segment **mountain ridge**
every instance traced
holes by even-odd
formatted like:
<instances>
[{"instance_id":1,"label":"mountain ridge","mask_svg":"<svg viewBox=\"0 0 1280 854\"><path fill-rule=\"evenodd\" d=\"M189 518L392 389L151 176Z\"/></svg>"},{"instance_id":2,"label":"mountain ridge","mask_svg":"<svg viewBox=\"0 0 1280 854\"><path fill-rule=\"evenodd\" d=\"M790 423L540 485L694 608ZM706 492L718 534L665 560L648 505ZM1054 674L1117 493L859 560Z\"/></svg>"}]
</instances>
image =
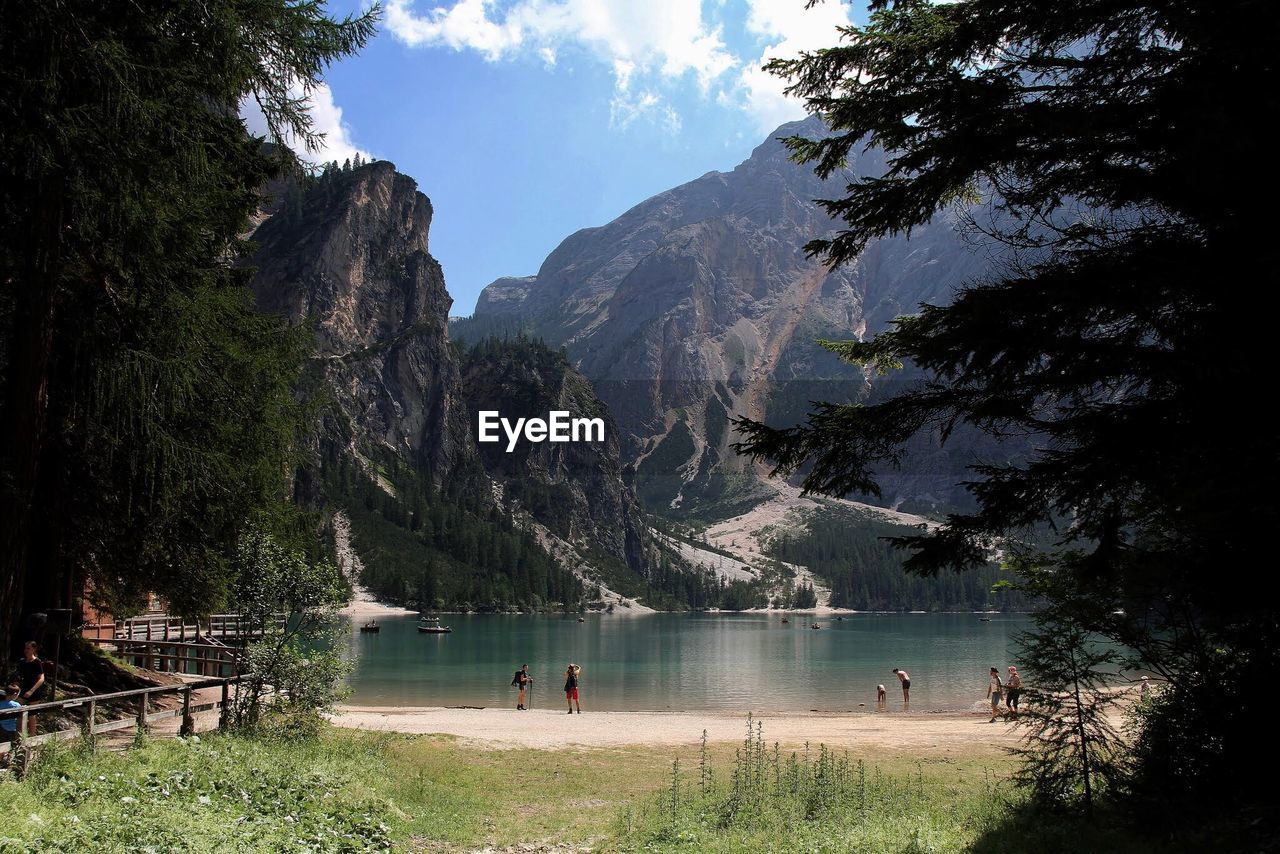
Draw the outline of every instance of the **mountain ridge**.
<instances>
[{"instance_id":1,"label":"mountain ridge","mask_svg":"<svg viewBox=\"0 0 1280 854\"><path fill-rule=\"evenodd\" d=\"M257 221L252 286L259 309L309 327L316 347L307 382L321 406L320 420L295 479L295 495L312 507L346 508L351 519L353 545L366 568L363 583L385 599L424 606L542 607L557 601L565 605L607 578L614 584L641 590L660 560L617 461L617 443L524 453L518 470L476 442L473 422L478 402L507 405L493 391L502 371L519 363L521 388L546 391L529 402L538 406L567 401L584 410L604 410L587 382L545 347L508 342L491 344L483 359L465 353L448 339L449 298L440 265L430 254L431 203L412 180L383 160L347 169L330 166L319 177L277 184ZM592 542L594 550L563 548L562 544ZM530 499L553 490L558 501ZM573 551L572 564L554 553Z\"/></svg>"},{"instance_id":2,"label":"mountain ridge","mask_svg":"<svg viewBox=\"0 0 1280 854\"><path fill-rule=\"evenodd\" d=\"M954 222L945 216L905 237L875 240L855 262L833 270L803 252L808 240L831 236L839 227L814 200L839 196L851 176L883 173L885 156L877 150L867 151L826 182L795 162L778 137L826 135L825 124L813 117L781 126L730 172L712 172L639 203L607 224L574 232L549 254L534 277L499 279L483 291L471 320L453 321L456 329L515 328L565 348L570 359L591 381L618 421L624 458L638 467L637 490L650 510L723 518L774 493L759 470L732 454L730 419L744 416L782 426L802 420L811 400L863 401L885 382L843 363L817 345L817 338L865 338L923 302L947 302L954 290L981 273L984 262L972 252ZM965 448L938 454L925 436L917 444L919 469L885 473L886 504L926 507L951 504L958 498Z\"/></svg>"}]
</instances>

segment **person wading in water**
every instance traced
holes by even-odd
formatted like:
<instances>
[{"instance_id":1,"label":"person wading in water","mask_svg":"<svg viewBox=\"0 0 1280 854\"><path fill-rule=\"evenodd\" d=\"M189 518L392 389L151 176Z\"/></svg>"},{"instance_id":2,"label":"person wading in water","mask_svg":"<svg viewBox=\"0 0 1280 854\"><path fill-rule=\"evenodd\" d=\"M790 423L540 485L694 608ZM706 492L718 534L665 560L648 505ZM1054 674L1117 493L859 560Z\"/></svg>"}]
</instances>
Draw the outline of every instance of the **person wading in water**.
<instances>
[{"instance_id":1,"label":"person wading in water","mask_svg":"<svg viewBox=\"0 0 1280 854\"><path fill-rule=\"evenodd\" d=\"M573 714L575 704L577 707L577 712L581 714L579 698L579 678L581 671L580 666L570 663L567 668L565 675L566 679L564 688L566 696L566 700L569 707L568 714Z\"/></svg>"},{"instance_id":2,"label":"person wading in water","mask_svg":"<svg viewBox=\"0 0 1280 854\"><path fill-rule=\"evenodd\" d=\"M904 705L909 704L909 693L911 685L911 681L908 673L904 670L895 668L891 671L899 678L903 693Z\"/></svg>"},{"instance_id":3,"label":"person wading in water","mask_svg":"<svg viewBox=\"0 0 1280 854\"><path fill-rule=\"evenodd\" d=\"M534 681L528 672L528 664L524 664L520 670L516 671L511 684L518 687L518 695L517 710L527 710L526 701L528 687Z\"/></svg>"}]
</instances>

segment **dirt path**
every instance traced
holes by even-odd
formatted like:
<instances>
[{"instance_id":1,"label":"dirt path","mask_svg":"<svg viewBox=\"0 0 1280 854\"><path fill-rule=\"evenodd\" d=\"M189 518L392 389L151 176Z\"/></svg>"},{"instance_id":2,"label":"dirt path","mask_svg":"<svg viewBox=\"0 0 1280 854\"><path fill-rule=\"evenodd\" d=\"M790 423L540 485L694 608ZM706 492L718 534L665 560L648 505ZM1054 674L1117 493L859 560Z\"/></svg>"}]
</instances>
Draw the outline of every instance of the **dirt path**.
<instances>
[{"instance_id":1,"label":"dirt path","mask_svg":"<svg viewBox=\"0 0 1280 854\"><path fill-rule=\"evenodd\" d=\"M568 716L560 708L522 712L511 709L409 708L343 706L333 720L337 725L352 728L422 734L448 734L493 749L518 748L552 749L566 746L609 747L628 745L666 746L696 744L705 728L710 742L738 742L745 736L746 714L715 712L602 712ZM789 712L776 714L762 713L757 719L763 721L765 741L790 746L825 743L829 746L864 748L870 752L949 753L1000 749L1015 745L1019 735L1015 726L1000 722L989 724L986 714L946 713L858 712L842 714Z\"/></svg>"}]
</instances>

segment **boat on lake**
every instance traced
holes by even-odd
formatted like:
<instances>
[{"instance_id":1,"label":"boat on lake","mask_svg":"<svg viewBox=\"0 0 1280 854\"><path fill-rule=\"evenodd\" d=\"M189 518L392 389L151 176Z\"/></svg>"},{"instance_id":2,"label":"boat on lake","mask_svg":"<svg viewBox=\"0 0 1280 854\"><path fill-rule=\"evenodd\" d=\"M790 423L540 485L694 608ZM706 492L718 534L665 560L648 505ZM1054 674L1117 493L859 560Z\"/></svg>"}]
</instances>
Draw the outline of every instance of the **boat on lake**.
<instances>
[{"instance_id":1,"label":"boat on lake","mask_svg":"<svg viewBox=\"0 0 1280 854\"><path fill-rule=\"evenodd\" d=\"M453 632L450 626L442 626L438 617L432 617L422 616L417 627L418 632L423 633L431 633L440 634Z\"/></svg>"},{"instance_id":2,"label":"boat on lake","mask_svg":"<svg viewBox=\"0 0 1280 854\"><path fill-rule=\"evenodd\" d=\"M381 627L373 620L370 621L360 626L360 633L379 633Z\"/></svg>"}]
</instances>

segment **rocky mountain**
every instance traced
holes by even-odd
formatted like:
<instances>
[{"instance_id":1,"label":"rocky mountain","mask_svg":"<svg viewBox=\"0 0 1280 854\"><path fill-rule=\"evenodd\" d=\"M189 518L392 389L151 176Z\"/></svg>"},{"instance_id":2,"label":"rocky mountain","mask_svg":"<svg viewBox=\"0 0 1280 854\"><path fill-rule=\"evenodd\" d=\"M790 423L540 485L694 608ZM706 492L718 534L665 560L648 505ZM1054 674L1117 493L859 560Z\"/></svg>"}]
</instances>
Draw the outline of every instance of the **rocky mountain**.
<instances>
[{"instance_id":1,"label":"rocky mountain","mask_svg":"<svg viewBox=\"0 0 1280 854\"><path fill-rule=\"evenodd\" d=\"M260 308L308 326L316 345L308 392L322 405L321 424L312 440L312 462L299 471L298 497L312 504L343 509L351 518L351 544L365 568L365 583L384 597L425 606L526 607L571 600L585 591L607 598L611 588L643 590L659 559L628 484L624 481L615 431L601 444L522 445L520 454L492 453L475 439L475 411L490 407L508 414L545 416L551 407L608 415L588 383L557 354L531 342L491 341L469 354L450 344L447 323L450 301L440 266L429 252L430 200L389 162L376 162L351 169L330 167L318 178L275 186L255 233L253 290Z\"/></svg>"},{"instance_id":2,"label":"rocky mountain","mask_svg":"<svg viewBox=\"0 0 1280 854\"><path fill-rule=\"evenodd\" d=\"M251 285L260 309L309 325L314 334L317 371L321 384L346 422L341 425L348 451L366 462L373 446L400 455L438 484L470 450L467 425L458 399L459 373L448 343L447 316L451 302L439 263L429 254L430 200L388 162L376 162L347 173L335 170L308 187L292 184L278 189L274 211L253 233L258 249L251 262L257 269Z\"/></svg>"},{"instance_id":3,"label":"rocky mountain","mask_svg":"<svg viewBox=\"0 0 1280 854\"><path fill-rule=\"evenodd\" d=\"M652 508L722 518L754 504L770 493L759 472L731 452L731 417L747 416L777 424L796 423L814 400L860 401L877 392L874 379L844 365L816 345L817 338L867 337L923 302L947 301L955 288L982 272L985 261L968 247L952 221L937 221L905 238L887 238L870 245L855 263L833 271L803 253L805 242L832 233L837 226L813 200L838 196L852 174L877 174L884 169L882 153L870 150L826 182L792 161L778 137L825 135L822 121L814 118L782 126L730 173L713 172L647 200L602 227L581 230L560 243L533 277L500 279L483 290L474 317L455 326L468 335L487 329L519 328L566 349L570 359L589 379L618 422L624 457L637 466L637 490ZM944 454L925 436L901 472L886 473L886 498L890 504L944 504L955 497L954 480L964 464L954 447Z\"/></svg>"},{"instance_id":4,"label":"rocky mountain","mask_svg":"<svg viewBox=\"0 0 1280 854\"><path fill-rule=\"evenodd\" d=\"M622 570L643 578L658 558L631 488L632 472L621 465L617 430L610 413L596 395L590 383L559 353L538 342L518 337L504 340L489 337L469 350L462 358L462 387L470 424L476 424L480 411L498 411L506 419L545 418L552 410L570 413L575 417L600 419L604 423L603 442L519 443L509 452L506 441L476 444L483 465L494 481L503 485L503 502L530 515L554 552L572 563L588 563L602 569L599 580L623 590L635 590Z\"/></svg>"}]
</instances>

